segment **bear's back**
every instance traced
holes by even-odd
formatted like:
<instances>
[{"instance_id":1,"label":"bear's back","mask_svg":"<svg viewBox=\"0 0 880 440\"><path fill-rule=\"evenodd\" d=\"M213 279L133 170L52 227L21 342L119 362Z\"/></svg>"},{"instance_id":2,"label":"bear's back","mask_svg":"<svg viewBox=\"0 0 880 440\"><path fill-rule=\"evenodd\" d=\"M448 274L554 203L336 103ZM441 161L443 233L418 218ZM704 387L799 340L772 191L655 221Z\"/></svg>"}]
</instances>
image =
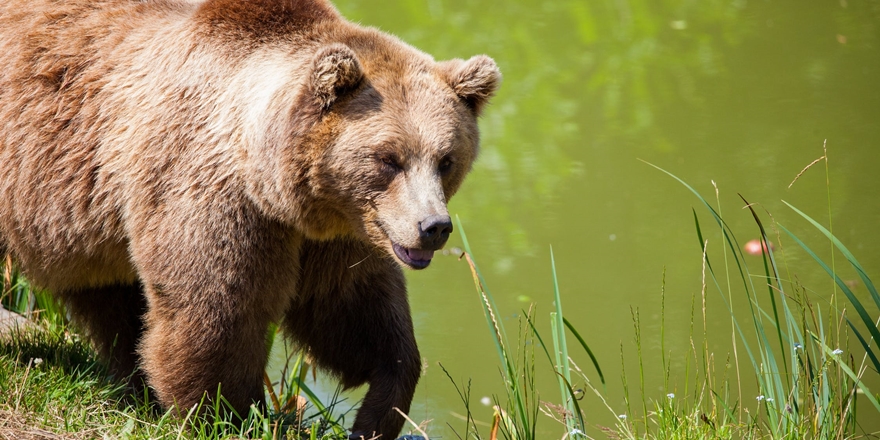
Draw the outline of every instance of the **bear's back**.
<instances>
[{"instance_id":1,"label":"bear's back","mask_svg":"<svg viewBox=\"0 0 880 440\"><path fill-rule=\"evenodd\" d=\"M12 253L34 282L44 287L61 288L130 281L134 275L128 258L122 223L116 199L103 180L98 150L103 139L115 124L103 92L112 73L122 63L117 53L133 35L184 17L195 8L190 4L163 1L139 2L128 0L93 1L5 0L0 7L0 97L0 246Z\"/></svg>"}]
</instances>

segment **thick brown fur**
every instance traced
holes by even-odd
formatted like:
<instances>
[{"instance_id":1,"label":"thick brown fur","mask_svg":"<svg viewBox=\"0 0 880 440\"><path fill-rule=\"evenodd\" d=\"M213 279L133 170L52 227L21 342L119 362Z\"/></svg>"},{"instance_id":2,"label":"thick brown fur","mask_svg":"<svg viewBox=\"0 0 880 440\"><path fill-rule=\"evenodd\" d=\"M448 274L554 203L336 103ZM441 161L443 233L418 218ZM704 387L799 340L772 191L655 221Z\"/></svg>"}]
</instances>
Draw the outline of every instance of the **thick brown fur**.
<instances>
[{"instance_id":1,"label":"thick brown fur","mask_svg":"<svg viewBox=\"0 0 880 440\"><path fill-rule=\"evenodd\" d=\"M263 401L261 379L268 355L263 341L270 322L282 322L289 335L310 350L317 363L337 375L346 387L371 384L352 429L359 434L397 435L404 421L392 408L407 411L418 379L419 361L401 267L424 267L448 235L446 201L457 191L479 150L476 118L501 81L498 69L488 56L439 62L384 33L347 22L324 0L208 0L204 2L160 0L8 0L0 4L0 224L0 241L33 282L55 292L118 375L142 374L162 405L190 407L218 389L239 413Z\"/></svg>"}]
</instances>

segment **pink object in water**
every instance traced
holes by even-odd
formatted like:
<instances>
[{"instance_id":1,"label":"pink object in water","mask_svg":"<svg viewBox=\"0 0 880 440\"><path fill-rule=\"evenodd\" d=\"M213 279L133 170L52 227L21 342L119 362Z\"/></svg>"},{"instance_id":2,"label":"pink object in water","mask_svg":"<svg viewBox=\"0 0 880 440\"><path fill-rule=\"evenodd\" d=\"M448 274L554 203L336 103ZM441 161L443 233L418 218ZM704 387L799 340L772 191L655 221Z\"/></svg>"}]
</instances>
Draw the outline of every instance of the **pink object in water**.
<instances>
[{"instance_id":1,"label":"pink object in water","mask_svg":"<svg viewBox=\"0 0 880 440\"><path fill-rule=\"evenodd\" d=\"M747 242L744 246L744 250L747 254L756 255L761 255L763 251L767 251L767 243L759 239L754 239ZM768 244L771 250L776 250L772 242Z\"/></svg>"}]
</instances>

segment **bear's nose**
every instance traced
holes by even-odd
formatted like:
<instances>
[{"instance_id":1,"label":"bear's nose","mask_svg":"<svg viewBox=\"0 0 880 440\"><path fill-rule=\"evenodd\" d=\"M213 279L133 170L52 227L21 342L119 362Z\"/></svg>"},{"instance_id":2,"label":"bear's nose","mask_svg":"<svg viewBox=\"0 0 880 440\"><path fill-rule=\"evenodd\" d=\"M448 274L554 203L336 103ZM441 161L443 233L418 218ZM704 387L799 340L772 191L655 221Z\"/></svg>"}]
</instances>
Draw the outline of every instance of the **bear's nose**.
<instances>
[{"instance_id":1,"label":"bear's nose","mask_svg":"<svg viewBox=\"0 0 880 440\"><path fill-rule=\"evenodd\" d=\"M420 236L423 243L427 246L438 249L444 245L453 229L451 218L447 215L432 215L419 222Z\"/></svg>"}]
</instances>

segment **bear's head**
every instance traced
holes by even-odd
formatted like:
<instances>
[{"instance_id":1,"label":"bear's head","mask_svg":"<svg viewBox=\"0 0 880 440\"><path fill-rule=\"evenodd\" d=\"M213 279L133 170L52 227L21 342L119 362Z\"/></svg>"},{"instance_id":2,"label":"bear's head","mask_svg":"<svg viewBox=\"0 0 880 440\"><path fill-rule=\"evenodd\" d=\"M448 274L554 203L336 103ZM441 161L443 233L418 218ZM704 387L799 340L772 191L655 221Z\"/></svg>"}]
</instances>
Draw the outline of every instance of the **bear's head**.
<instances>
[{"instance_id":1,"label":"bear's head","mask_svg":"<svg viewBox=\"0 0 880 440\"><path fill-rule=\"evenodd\" d=\"M403 266L416 269L427 267L435 251L444 246L453 228L446 203L459 188L477 155L479 139L476 119L500 83L500 73L493 60L485 56L438 62L394 38L376 31L366 30L330 43L323 43L311 51L298 87L288 102L294 103L280 133L282 154L275 156L282 173L274 173L273 185L282 203L274 205L281 210L280 216L291 222L310 239L327 239L348 236L371 243L396 258Z\"/></svg>"}]
</instances>

